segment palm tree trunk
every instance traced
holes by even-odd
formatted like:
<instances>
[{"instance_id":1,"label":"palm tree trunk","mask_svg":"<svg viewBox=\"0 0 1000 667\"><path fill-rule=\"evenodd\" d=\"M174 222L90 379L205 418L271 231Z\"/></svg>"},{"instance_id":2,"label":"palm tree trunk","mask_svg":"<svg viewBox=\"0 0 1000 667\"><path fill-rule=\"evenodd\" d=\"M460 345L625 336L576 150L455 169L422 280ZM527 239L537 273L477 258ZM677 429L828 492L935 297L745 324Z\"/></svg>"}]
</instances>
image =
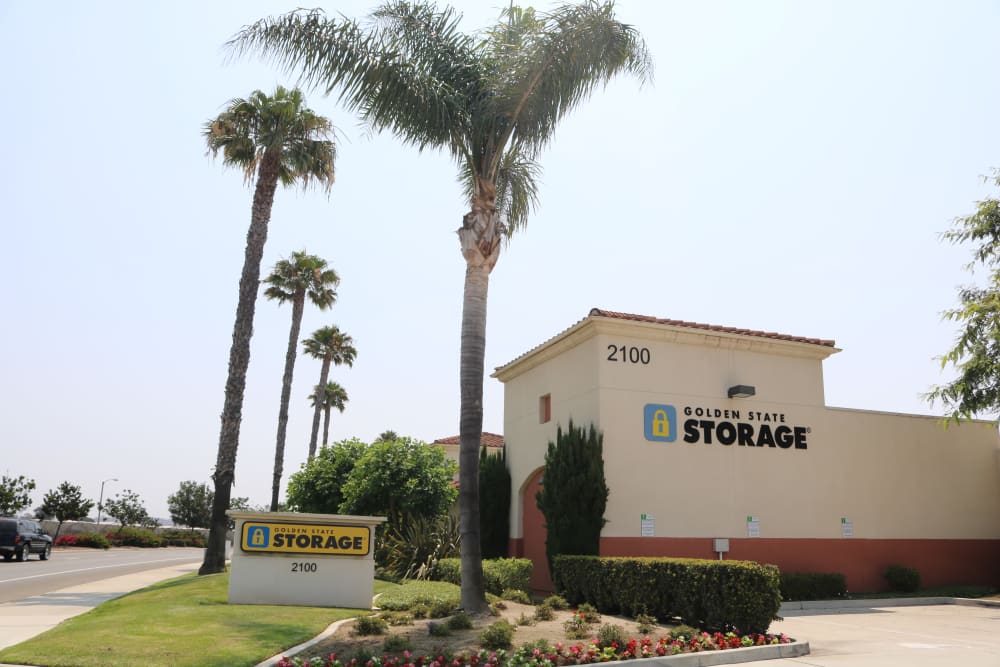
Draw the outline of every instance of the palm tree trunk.
<instances>
[{"instance_id":1,"label":"palm tree trunk","mask_svg":"<svg viewBox=\"0 0 1000 667\"><path fill-rule=\"evenodd\" d=\"M231 497L231 489L234 479L247 369L249 364L250 349L256 298L259 285L260 268L279 172L280 152L267 152L262 161L254 194L250 226L248 230L244 263L239 286L239 296L233 332L216 464L213 475L214 493L210 530L203 563L199 570L200 575L225 572L225 546L227 530L227 511Z\"/></svg>"},{"instance_id":2,"label":"palm tree trunk","mask_svg":"<svg viewBox=\"0 0 1000 667\"><path fill-rule=\"evenodd\" d=\"M327 403L324 407L323 434L322 445L327 445L328 443L329 426L331 410L331 406Z\"/></svg>"},{"instance_id":3,"label":"palm tree trunk","mask_svg":"<svg viewBox=\"0 0 1000 667\"><path fill-rule=\"evenodd\" d=\"M459 495L461 548L461 607L470 614L483 614L487 607L482 567L479 507L479 451L482 437L483 389L487 303L489 276L499 256L501 228L492 197L492 184L480 190L490 193L490 199L474 199L471 212L464 217L463 227L458 230L463 254L467 263L463 299L460 363L461 404L460 409Z\"/></svg>"},{"instance_id":4,"label":"palm tree trunk","mask_svg":"<svg viewBox=\"0 0 1000 667\"><path fill-rule=\"evenodd\" d=\"M292 303L292 319L286 355L279 412L274 465L270 511L276 512L278 507L280 488L283 471L283 465L290 398L300 329L304 308L305 292L304 288L295 293Z\"/></svg>"},{"instance_id":5,"label":"palm tree trunk","mask_svg":"<svg viewBox=\"0 0 1000 667\"><path fill-rule=\"evenodd\" d=\"M326 386L331 360L329 357L325 357L322 363L320 380L317 393L309 446L308 457L308 461L312 461L314 457L316 449L322 407L326 400Z\"/></svg>"}]
</instances>

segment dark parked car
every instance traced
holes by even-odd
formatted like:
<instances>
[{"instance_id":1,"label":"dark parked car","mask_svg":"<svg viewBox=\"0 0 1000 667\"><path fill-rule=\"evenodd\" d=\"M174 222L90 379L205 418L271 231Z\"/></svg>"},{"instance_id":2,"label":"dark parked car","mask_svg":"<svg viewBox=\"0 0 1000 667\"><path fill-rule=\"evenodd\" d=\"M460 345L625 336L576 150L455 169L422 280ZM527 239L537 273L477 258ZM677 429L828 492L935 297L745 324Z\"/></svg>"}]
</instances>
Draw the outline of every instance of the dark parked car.
<instances>
[{"instance_id":1,"label":"dark parked car","mask_svg":"<svg viewBox=\"0 0 1000 667\"><path fill-rule=\"evenodd\" d=\"M3 556L4 560L9 561L14 557L18 561L27 561L31 553L38 553L41 560L46 560L50 557L52 548L52 539L38 522L30 519L16 518L0 518L0 552Z\"/></svg>"}]
</instances>

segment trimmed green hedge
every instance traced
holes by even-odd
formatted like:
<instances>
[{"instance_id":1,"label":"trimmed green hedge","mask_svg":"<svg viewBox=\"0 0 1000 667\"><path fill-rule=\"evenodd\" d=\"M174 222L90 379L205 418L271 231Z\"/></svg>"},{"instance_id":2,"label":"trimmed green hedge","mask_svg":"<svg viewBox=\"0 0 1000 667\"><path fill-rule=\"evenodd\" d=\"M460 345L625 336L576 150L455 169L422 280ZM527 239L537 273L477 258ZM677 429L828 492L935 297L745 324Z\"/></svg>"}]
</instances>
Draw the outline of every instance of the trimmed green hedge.
<instances>
[{"instance_id":1,"label":"trimmed green hedge","mask_svg":"<svg viewBox=\"0 0 1000 667\"><path fill-rule=\"evenodd\" d=\"M665 622L677 618L688 624L708 629L736 629L745 633L766 633L772 620L776 620L781 601L779 572L776 566L744 561L725 561L665 558L613 558L590 556L557 556L554 561L553 580L556 590L575 606L587 601L603 612L611 614L651 613Z\"/></svg>"},{"instance_id":2,"label":"trimmed green hedge","mask_svg":"<svg viewBox=\"0 0 1000 667\"><path fill-rule=\"evenodd\" d=\"M784 573L780 575L782 600L792 600L799 601L836 599L845 597L847 593L846 575L839 573Z\"/></svg>"},{"instance_id":3,"label":"trimmed green hedge","mask_svg":"<svg viewBox=\"0 0 1000 667\"><path fill-rule=\"evenodd\" d=\"M532 560L523 558L501 558L482 561L485 587L487 592L500 596L505 590L512 589L530 592L529 584L532 567ZM461 562L459 558L449 558L438 561L430 575L432 579L461 585Z\"/></svg>"},{"instance_id":4,"label":"trimmed green hedge","mask_svg":"<svg viewBox=\"0 0 1000 667\"><path fill-rule=\"evenodd\" d=\"M116 531L107 533L106 537L115 547L126 546L152 548L157 548L166 546L166 542L162 538L152 531L141 528L129 527L124 527Z\"/></svg>"}]
</instances>

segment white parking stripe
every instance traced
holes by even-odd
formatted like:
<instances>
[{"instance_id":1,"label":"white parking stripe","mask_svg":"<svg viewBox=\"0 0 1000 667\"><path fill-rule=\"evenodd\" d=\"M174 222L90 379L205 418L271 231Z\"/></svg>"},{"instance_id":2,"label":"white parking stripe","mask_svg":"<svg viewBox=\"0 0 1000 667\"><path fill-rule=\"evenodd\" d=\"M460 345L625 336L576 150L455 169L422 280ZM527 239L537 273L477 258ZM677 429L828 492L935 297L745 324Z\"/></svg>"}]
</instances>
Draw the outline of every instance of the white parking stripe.
<instances>
[{"instance_id":1,"label":"white parking stripe","mask_svg":"<svg viewBox=\"0 0 1000 667\"><path fill-rule=\"evenodd\" d=\"M169 559L162 559L150 561L140 561L110 565L97 566L72 570L64 570L56 572L29 576L2 580L6 582L20 581L55 576L65 574L120 567L125 567L133 565L143 565L155 563L161 563L181 561L196 561L201 559L195 558L171 558Z\"/></svg>"}]
</instances>

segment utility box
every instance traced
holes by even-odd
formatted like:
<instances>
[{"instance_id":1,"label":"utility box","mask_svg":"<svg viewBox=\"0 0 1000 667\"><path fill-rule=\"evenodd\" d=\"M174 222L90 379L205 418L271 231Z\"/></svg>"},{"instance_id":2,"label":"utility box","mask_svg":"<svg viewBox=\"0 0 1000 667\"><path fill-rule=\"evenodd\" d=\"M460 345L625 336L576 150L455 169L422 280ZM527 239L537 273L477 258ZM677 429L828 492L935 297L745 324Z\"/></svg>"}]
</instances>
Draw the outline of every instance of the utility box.
<instances>
[{"instance_id":1,"label":"utility box","mask_svg":"<svg viewBox=\"0 0 1000 667\"><path fill-rule=\"evenodd\" d=\"M285 512L256 512L228 511L228 515L236 521L228 598L229 604L261 604L356 608L371 609L374 584L374 528L385 521L385 517L350 516Z\"/></svg>"}]
</instances>

